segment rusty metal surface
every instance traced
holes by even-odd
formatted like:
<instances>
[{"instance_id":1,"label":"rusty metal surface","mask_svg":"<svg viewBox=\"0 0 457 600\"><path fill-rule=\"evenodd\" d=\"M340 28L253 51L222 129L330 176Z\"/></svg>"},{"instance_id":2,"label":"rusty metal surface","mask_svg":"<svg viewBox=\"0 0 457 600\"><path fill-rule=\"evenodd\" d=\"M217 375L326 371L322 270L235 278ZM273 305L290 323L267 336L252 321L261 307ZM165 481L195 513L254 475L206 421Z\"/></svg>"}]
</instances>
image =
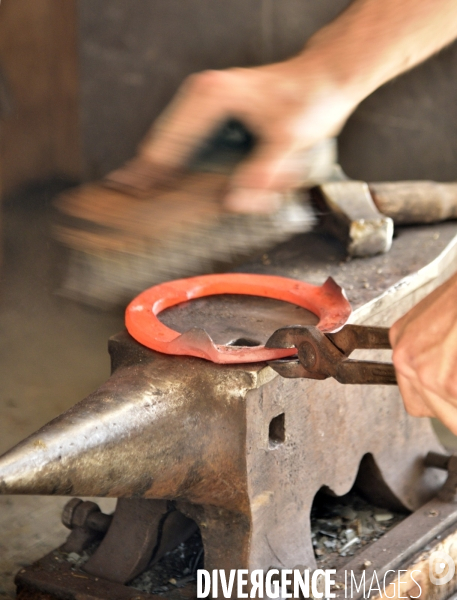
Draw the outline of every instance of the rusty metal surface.
<instances>
[{"instance_id":1,"label":"rusty metal surface","mask_svg":"<svg viewBox=\"0 0 457 600\"><path fill-rule=\"evenodd\" d=\"M425 465L439 469L446 470L448 474L446 481L442 488L439 492L438 497L443 502L457 502L457 455L455 454L449 456L433 452L429 452L425 458Z\"/></svg>"},{"instance_id":2,"label":"rusty metal surface","mask_svg":"<svg viewBox=\"0 0 457 600\"><path fill-rule=\"evenodd\" d=\"M422 461L425 449L437 444L426 421L411 418L405 414L397 388L390 386L340 386L331 379L324 381L275 379L270 385L264 387L261 394L250 393L250 401L248 405L249 423L258 423L260 432L248 427L248 471L253 515L250 564L258 565L293 566L297 564L314 566L314 556L311 548L305 549L304 540L310 540L309 519L304 517L317 491L323 487L340 496L351 488L357 476L360 462L364 456L370 458L368 469L371 481L365 472L357 483L371 482L362 489L377 503L394 508L402 505L410 509L417 508L435 493L442 479L438 474L424 469ZM284 442L269 436L269 426L275 417L284 414Z\"/></svg>"},{"instance_id":3,"label":"rusty metal surface","mask_svg":"<svg viewBox=\"0 0 457 600\"><path fill-rule=\"evenodd\" d=\"M16 577L17 593L17 600L109 600L147 600L151 600L160 596L142 593L135 589L126 587L120 584L114 583L80 572L71 569L70 563L62 560L53 552L31 566L21 570Z\"/></svg>"},{"instance_id":4,"label":"rusty metal surface","mask_svg":"<svg viewBox=\"0 0 457 600\"><path fill-rule=\"evenodd\" d=\"M394 573L418 552L430 549L430 545L434 539L436 544L445 532L451 530L454 536L457 523L456 484L457 478L457 455L445 455L441 453L429 452L425 457L423 462L425 466L447 471L447 479L436 497L421 507L363 551L363 561L359 556L345 564L343 569L339 570L335 576L336 588L335 598L348 598L347 579L348 571L359 582L361 577L369 581L375 576L378 581L388 578L389 572ZM372 596L371 592L366 595L365 590L362 586L354 593L351 582L350 597L356 600ZM456 589L457 585L454 581L446 590L447 595ZM419 569L419 578L423 577ZM417 588L417 579L414 583ZM424 597L421 591L419 596ZM397 597L401 597L400 591Z\"/></svg>"},{"instance_id":5,"label":"rusty metal surface","mask_svg":"<svg viewBox=\"0 0 457 600\"><path fill-rule=\"evenodd\" d=\"M379 581L391 570L395 571L404 565L406 561L419 551L423 549L438 536L450 528L455 529L457 525L457 503L447 503L435 498L409 516L395 527L369 546L363 550L363 560L359 555L345 564L343 568L337 571L335 578L338 587L333 590L337 599L348 598L348 592L345 586L347 579L347 573L353 573L358 582L364 572L366 580L370 581L375 571ZM350 597L356 600L365 596L363 588L352 593Z\"/></svg>"},{"instance_id":6,"label":"rusty metal surface","mask_svg":"<svg viewBox=\"0 0 457 600\"><path fill-rule=\"evenodd\" d=\"M115 582L124 583L128 582L145 569L150 561L159 542L161 526L167 515L169 508L165 500L153 500L149 501L133 498L122 498L118 502L111 526L101 544L85 566L84 570L89 573Z\"/></svg>"},{"instance_id":7,"label":"rusty metal surface","mask_svg":"<svg viewBox=\"0 0 457 600\"><path fill-rule=\"evenodd\" d=\"M297 358L272 361L268 363L277 373L287 378L306 378L322 380L333 376L339 383L376 385L383 384L393 385L397 383L395 371L393 364L379 361L357 360L348 358L355 349L391 349L388 334L388 328L374 327L355 325L346 325L339 331L333 334L324 334L313 326L293 326L278 329L267 341L266 347L297 348Z\"/></svg>"},{"instance_id":8,"label":"rusty metal surface","mask_svg":"<svg viewBox=\"0 0 457 600\"><path fill-rule=\"evenodd\" d=\"M283 380L266 365L220 366L198 359L159 355L141 346L122 333L109 342L114 376L93 394L16 447L0 460L0 492L5 493L29 493L151 498L158 500L174 500L178 509L199 524L205 548L205 568L267 568L273 566L315 565L308 517L315 494L324 486L339 496L349 490L356 479L360 463L365 464L364 482L373 482L365 491L388 504L413 509L430 499L443 481L444 474L422 466L426 451L441 451L428 422L407 416L396 387L339 386L335 381ZM424 282L437 285L426 269L417 273L418 266L427 267L447 246L452 247L456 229L445 225L438 229L409 230L383 259L390 262L382 285L373 269L379 258L342 264L336 259L327 260L327 271L334 271L338 281L347 277L347 271L366 275L371 284L357 291L356 311L375 307L371 315L389 325L426 292ZM302 278L320 278L319 265L324 267L327 241L323 239L306 258L307 248L277 249L290 257L290 269L300 261ZM410 276L407 283L399 285L399 274ZM372 303L384 294L384 304ZM422 253L412 253L418 243ZM118 542L121 546L126 538L122 533ZM271 261L270 269L280 268ZM310 236L309 245L318 238ZM438 230L443 238L434 238Z\"/></svg>"},{"instance_id":9,"label":"rusty metal surface","mask_svg":"<svg viewBox=\"0 0 457 600\"><path fill-rule=\"evenodd\" d=\"M154 564L166 553L188 539L197 529L195 522L176 510L172 503L162 500L128 499L119 499L111 526L95 552L84 566L84 571L112 582L127 583L143 572L145 568Z\"/></svg>"},{"instance_id":10,"label":"rusty metal surface","mask_svg":"<svg viewBox=\"0 0 457 600\"><path fill-rule=\"evenodd\" d=\"M112 516L103 514L96 503L88 501L84 502L77 498L73 498L64 508L62 515L62 522L71 532L64 545L64 550L68 552L80 552L86 549L96 540L101 538L109 528L112 520Z\"/></svg>"},{"instance_id":11,"label":"rusty metal surface","mask_svg":"<svg viewBox=\"0 0 457 600\"><path fill-rule=\"evenodd\" d=\"M221 367L200 359L174 357L155 353L134 342L126 333L111 338L110 347L114 368L113 376L94 393L43 428L36 437L18 445L15 451L3 457L0 490L6 494L14 487L17 493L30 493L91 496L90 490L98 489L95 495L118 497L180 498L195 502L206 500L217 506L245 509L247 505L244 497L245 485L240 478L244 465L242 452L245 429L242 425L245 392L254 386L262 366L242 367ZM227 477L221 479L222 471Z\"/></svg>"}]
</instances>

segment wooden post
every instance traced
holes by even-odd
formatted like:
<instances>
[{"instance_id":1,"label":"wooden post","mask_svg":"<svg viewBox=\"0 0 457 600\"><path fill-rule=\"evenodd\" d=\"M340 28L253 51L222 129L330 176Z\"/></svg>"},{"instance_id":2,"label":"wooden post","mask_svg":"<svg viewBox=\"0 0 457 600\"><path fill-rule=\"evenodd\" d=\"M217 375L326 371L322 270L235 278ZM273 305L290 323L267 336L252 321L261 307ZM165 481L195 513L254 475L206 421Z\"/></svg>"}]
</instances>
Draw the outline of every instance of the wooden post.
<instances>
[{"instance_id":1,"label":"wooden post","mask_svg":"<svg viewBox=\"0 0 457 600\"><path fill-rule=\"evenodd\" d=\"M76 0L57 2L53 0L4 0L0 7L0 63L11 98L11 111L3 126L3 138L0 151L0 167L3 173L3 187L5 194L28 182L60 175L70 178L79 178L81 171L81 158L79 138L77 26Z\"/></svg>"}]
</instances>

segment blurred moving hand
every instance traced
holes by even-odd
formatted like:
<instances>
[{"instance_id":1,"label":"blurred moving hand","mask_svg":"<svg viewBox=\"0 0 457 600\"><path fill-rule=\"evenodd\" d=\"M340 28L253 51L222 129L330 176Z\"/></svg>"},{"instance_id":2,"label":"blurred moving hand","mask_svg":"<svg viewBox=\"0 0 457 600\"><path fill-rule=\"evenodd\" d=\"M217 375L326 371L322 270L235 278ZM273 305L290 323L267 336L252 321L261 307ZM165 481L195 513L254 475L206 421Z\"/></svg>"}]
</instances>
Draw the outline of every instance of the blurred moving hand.
<instances>
[{"instance_id":1,"label":"blurred moving hand","mask_svg":"<svg viewBox=\"0 0 457 600\"><path fill-rule=\"evenodd\" d=\"M427 58L457 36L457 0L355 0L340 16L313 36L299 55L281 63L253 68L236 68L223 71L209 71L191 76L186 80L170 105L158 119L140 149L139 156L157 166L176 168L183 167L192 153L219 125L229 118L235 118L243 122L257 138L258 144L254 152L234 173L225 203L229 210L244 212L265 212L274 210L279 202L279 193L298 186L306 177L310 157L307 151L316 143L338 133L347 118L360 102L379 86Z\"/></svg>"},{"instance_id":2,"label":"blurred moving hand","mask_svg":"<svg viewBox=\"0 0 457 600\"><path fill-rule=\"evenodd\" d=\"M236 211L263 212L275 209L279 200L278 192L298 186L307 174L308 149L316 143L337 133L357 103L355 98L345 97L329 78L314 64L306 66L301 56L285 62L254 68L235 68L223 71L206 71L189 77L181 87L172 103L155 124L150 137L142 145L142 155L153 162L173 167L183 165L197 145L229 117L239 119L255 136L258 141L253 152L237 169L231 180L231 190L226 199L226 208Z\"/></svg>"},{"instance_id":3,"label":"blurred moving hand","mask_svg":"<svg viewBox=\"0 0 457 600\"><path fill-rule=\"evenodd\" d=\"M414 416L425 417L429 416L438 418L455 434L457 434L457 274L450 279L418 304L403 317L392 326L390 333L391 342L394 349L393 358L399 385L407 411Z\"/></svg>"}]
</instances>

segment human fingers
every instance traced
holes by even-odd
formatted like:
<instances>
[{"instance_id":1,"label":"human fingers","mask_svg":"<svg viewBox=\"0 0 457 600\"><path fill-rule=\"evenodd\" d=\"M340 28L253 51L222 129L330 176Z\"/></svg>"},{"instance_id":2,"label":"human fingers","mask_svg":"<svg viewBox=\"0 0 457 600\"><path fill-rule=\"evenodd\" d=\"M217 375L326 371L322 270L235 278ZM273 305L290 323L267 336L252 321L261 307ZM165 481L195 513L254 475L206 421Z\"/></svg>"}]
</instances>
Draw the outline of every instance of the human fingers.
<instances>
[{"instance_id":1,"label":"human fingers","mask_svg":"<svg viewBox=\"0 0 457 600\"><path fill-rule=\"evenodd\" d=\"M249 188L237 188L227 193L224 199L224 208L230 212L250 214L248 213L265 214L271 213L279 208L283 200L283 194L277 191Z\"/></svg>"},{"instance_id":2,"label":"human fingers","mask_svg":"<svg viewBox=\"0 0 457 600\"><path fill-rule=\"evenodd\" d=\"M230 99L226 93L227 78L223 71L206 71L191 76L183 83L172 101L158 118L143 142L139 150L139 154L152 163L174 168L180 167L188 161L191 155L229 115L229 105Z\"/></svg>"},{"instance_id":3,"label":"human fingers","mask_svg":"<svg viewBox=\"0 0 457 600\"><path fill-rule=\"evenodd\" d=\"M443 365L442 356L440 352L440 363L436 364L432 355L418 362L414 367L406 361L399 360L394 351L394 361L397 371L397 380L407 413L417 417L435 417L442 421L450 430L457 434L457 395L453 386L457 381L453 374L453 369L449 370L449 365L445 364L441 370L439 365ZM446 348L443 353L446 354Z\"/></svg>"},{"instance_id":4,"label":"human fingers","mask_svg":"<svg viewBox=\"0 0 457 600\"><path fill-rule=\"evenodd\" d=\"M397 372L412 381L423 390L423 394L432 393L457 408L457 371L455 367L457 363L457 323L448 322L446 332L438 331L439 335L434 335L433 326L426 330L415 327L411 324L403 330L394 347L393 356L393 361Z\"/></svg>"},{"instance_id":5,"label":"human fingers","mask_svg":"<svg viewBox=\"0 0 457 600\"><path fill-rule=\"evenodd\" d=\"M236 212L271 212L277 208L283 199L285 192L298 188L320 178L324 172L328 173L331 164L333 165L331 146L328 141L319 148L302 149L298 150L294 148L294 139L282 139L273 141L261 142L249 158L240 165L232 177L231 184L231 189L225 199L225 207L229 210Z\"/></svg>"},{"instance_id":6,"label":"human fingers","mask_svg":"<svg viewBox=\"0 0 457 600\"><path fill-rule=\"evenodd\" d=\"M455 312L455 306L457 302L457 295L452 293L457 281L457 276L452 277L424 298L403 316L394 323L389 332L389 336L392 346L395 347L398 342L405 334L407 329L414 329L417 331L424 331L432 326L435 327L441 323L441 329L444 336ZM443 315L446 317L442 320Z\"/></svg>"},{"instance_id":7,"label":"human fingers","mask_svg":"<svg viewBox=\"0 0 457 600\"><path fill-rule=\"evenodd\" d=\"M293 186L294 178L290 171L291 153L290 144L286 142L259 142L249 158L245 159L237 168L232 176L230 190L224 200L224 207L232 212L255 213L267 213L276 210L281 202L281 193Z\"/></svg>"},{"instance_id":8,"label":"human fingers","mask_svg":"<svg viewBox=\"0 0 457 600\"><path fill-rule=\"evenodd\" d=\"M407 378L397 373L397 379L400 390L407 412L414 417L434 417L438 419L455 434L457 435L457 408L438 395L420 385L417 380Z\"/></svg>"},{"instance_id":9,"label":"human fingers","mask_svg":"<svg viewBox=\"0 0 457 600\"><path fill-rule=\"evenodd\" d=\"M432 391L426 390L422 390L422 394L429 409L432 413L432 415L438 419L455 434L457 435L457 407L451 404L445 399L436 394Z\"/></svg>"},{"instance_id":10,"label":"human fingers","mask_svg":"<svg viewBox=\"0 0 457 600\"><path fill-rule=\"evenodd\" d=\"M411 379L397 372L397 381L402 398L407 412L411 415L417 417L431 417L435 416L434 412L428 405L423 397L421 388L415 383L414 379Z\"/></svg>"}]
</instances>

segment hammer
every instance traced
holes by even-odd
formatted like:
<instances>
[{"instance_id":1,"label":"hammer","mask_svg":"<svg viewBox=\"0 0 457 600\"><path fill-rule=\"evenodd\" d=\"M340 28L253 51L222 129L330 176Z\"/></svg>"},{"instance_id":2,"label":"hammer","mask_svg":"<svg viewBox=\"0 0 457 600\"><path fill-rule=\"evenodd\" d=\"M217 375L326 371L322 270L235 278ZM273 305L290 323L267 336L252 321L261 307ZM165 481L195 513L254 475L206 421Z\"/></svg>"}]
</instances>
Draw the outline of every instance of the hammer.
<instances>
[{"instance_id":1,"label":"hammer","mask_svg":"<svg viewBox=\"0 0 457 600\"><path fill-rule=\"evenodd\" d=\"M349 255L355 257L365 257L387 252L390 248L392 243L394 224L407 224L430 223L457 218L457 183L438 183L431 181L412 181L369 183L347 179L340 166L336 164L331 180L321 184L313 190L313 200L321 216L321 224L334 235L345 243Z\"/></svg>"}]
</instances>

